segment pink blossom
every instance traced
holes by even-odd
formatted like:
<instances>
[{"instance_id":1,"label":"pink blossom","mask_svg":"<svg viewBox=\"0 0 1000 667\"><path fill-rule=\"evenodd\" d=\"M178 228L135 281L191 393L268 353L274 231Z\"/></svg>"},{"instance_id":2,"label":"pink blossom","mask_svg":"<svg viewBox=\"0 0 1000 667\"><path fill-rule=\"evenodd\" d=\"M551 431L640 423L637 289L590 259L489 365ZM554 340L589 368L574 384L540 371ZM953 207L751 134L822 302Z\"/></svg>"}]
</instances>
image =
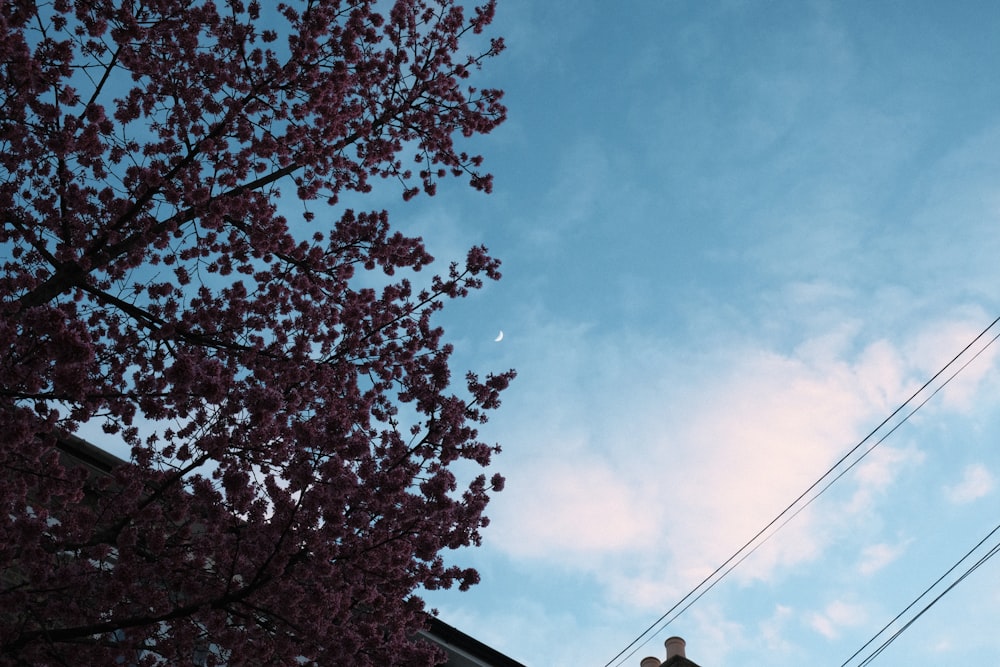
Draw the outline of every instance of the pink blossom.
<instances>
[{"instance_id":1,"label":"pink blossom","mask_svg":"<svg viewBox=\"0 0 1000 667\"><path fill-rule=\"evenodd\" d=\"M448 467L462 458L487 467L498 448L478 441L475 428L498 403L513 371L452 385L451 348L431 317L446 302L499 277L499 262L479 247L441 274L412 285L433 259L421 241L393 230L387 213L330 209L345 191L368 193L379 179L402 184L403 199L436 192L437 181L453 173L488 193L492 182L479 157L460 151L463 138L491 131L506 118L501 91L467 86L480 67L504 48L496 37L483 53L469 55L462 37L487 30L494 14L494 0L468 12L451 0L397 0L383 17L372 0L319 0L265 14L259 1L13 2L0 11L1 172L0 386L0 664L190 664L196 655L210 664L387 664L405 652L415 664L430 664L435 652L412 639L426 618L417 590L474 585L475 570L445 564L440 552L478 544L489 494L503 488L499 474L462 485ZM127 442L132 456L95 476L65 456L75 428L94 421ZM278 195L302 199L302 220L287 220L277 213ZM417 163L418 183L403 165Z\"/></svg>"}]
</instances>

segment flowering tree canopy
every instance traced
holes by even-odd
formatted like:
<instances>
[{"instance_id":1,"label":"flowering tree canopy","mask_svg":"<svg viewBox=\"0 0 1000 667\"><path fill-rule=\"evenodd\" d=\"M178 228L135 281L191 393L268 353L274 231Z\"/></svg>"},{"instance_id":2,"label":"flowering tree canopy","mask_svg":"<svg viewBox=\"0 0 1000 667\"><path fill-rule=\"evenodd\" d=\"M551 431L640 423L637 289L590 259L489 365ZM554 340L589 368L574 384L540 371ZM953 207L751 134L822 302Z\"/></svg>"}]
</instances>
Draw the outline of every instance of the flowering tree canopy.
<instances>
[{"instance_id":1,"label":"flowering tree canopy","mask_svg":"<svg viewBox=\"0 0 1000 667\"><path fill-rule=\"evenodd\" d=\"M449 347L431 316L444 303L499 277L498 262L479 246L439 275L413 285L414 273L433 261L421 241L391 229L386 211L358 212L338 204L349 193L366 193L381 179L397 181L406 200L454 174L489 192L481 158L461 151L462 139L494 129L505 117L500 91L469 86L469 79L503 44L482 34L493 17L494 1L465 11L452 0L302 0L276 4L228 0L13 0L0 7L0 351L0 664L322 664L326 665L429 664L433 650L411 640L424 621L418 590L472 585L477 573L443 562L443 551L478 543L489 492L503 485L499 475L459 484L452 464L464 459L486 466L496 448L478 441L476 428L514 375L467 376L460 390L450 388ZM58 444L84 424L98 423L132 448L129 460L98 479L63 463Z\"/></svg>"}]
</instances>

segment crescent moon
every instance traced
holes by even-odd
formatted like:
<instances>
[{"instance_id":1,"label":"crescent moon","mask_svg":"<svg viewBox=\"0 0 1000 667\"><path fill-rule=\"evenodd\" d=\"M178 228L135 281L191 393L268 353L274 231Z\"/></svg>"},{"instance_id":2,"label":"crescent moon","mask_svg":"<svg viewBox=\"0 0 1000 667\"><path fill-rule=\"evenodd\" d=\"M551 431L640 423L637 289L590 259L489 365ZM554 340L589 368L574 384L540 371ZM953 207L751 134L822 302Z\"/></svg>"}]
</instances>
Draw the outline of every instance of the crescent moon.
<instances>
[{"instance_id":1,"label":"crescent moon","mask_svg":"<svg viewBox=\"0 0 1000 667\"><path fill-rule=\"evenodd\" d=\"M494 342L499 342L503 340L504 336L504 334L502 330L500 330L499 333L495 339Z\"/></svg>"}]
</instances>

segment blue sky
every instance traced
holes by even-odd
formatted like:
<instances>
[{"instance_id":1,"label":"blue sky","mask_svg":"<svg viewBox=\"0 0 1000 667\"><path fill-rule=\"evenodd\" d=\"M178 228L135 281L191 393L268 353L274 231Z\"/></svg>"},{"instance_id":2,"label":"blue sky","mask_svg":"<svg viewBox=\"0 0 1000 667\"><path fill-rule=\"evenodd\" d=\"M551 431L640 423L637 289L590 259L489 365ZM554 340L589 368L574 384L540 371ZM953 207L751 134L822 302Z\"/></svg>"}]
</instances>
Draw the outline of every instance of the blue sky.
<instances>
[{"instance_id":1,"label":"blue sky","mask_svg":"<svg viewBox=\"0 0 1000 667\"><path fill-rule=\"evenodd\" d=\"M444 619L529 665L603 665L774 517L1000 313L1000 7L986 2L629 2L501 0L495 27L509 49L483 71L484 79L506 89L511 120L480 145L497 180L493 196L465 193L458 183L393 211L396 222L423 235L439 258L459 257L471 243L485 243L504 260L504 280L443 313L460 365L480 371L517 367L520 376L483 434L505 448L495 465L509 483L492 505L483 548L458 556L480 568L484 582L466 595L450 592L429 598ZM663 640L674 633L686 637L689 657L705 667L765 661L770 665L840 665L997 524L1000 382L994 348L988 349L876 450L624 664L636 666L644 655L663 656ZM875 659L875 665L992 664L1000 654L994 623L1000 615L1000 563L988 561Z\"/></svg>"},{"instance_id":2,"label":"blue sky","mask_svg":"<svg viewBox=\"0 0 1000 667\"><path fill-rule=\"evenodd\" d=\"M455 553L456 561L478 567L484 582L467 593L448 591L427 596L444 620L532 667L603 666L788 505L1000 314L1000 5L984 2L856 2L500 0L493 33L504 36L509 50L486 66L478 83L505 88L510 120L492 135L474 140L496 178L494 194L485 197L456 182L440 184L438 196L402 203L391 185L356 206L389 206L394 224L423 237L443 265L482 242L504 261L504 280L444 309L440 319L456 349L456 372L518 369L518 378L482 435L504 447L494 466L509 482L492 503L483 548ZM703 667L746 664L839 666L997 524L1000 505L1000 372L991 347L852 470L623 664L636 667L645 655L663 656L663 640L676 633L688 641L688 656ZM1000 564L991 560L945 597L876 659L875 665L995 664L1000 653Z\"/></svg>"}]
</instances>

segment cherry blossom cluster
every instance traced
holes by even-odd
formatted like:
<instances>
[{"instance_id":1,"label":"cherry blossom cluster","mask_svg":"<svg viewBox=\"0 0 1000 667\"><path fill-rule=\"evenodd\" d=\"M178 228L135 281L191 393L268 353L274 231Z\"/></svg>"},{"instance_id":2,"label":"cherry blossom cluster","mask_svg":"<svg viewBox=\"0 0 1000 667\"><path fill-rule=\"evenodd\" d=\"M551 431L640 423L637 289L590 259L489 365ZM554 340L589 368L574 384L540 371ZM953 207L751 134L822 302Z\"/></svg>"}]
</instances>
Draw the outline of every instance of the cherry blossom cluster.
<instances>
[{"instance_id":1,"label":"cherry blossom cluster","mask_svg":"<svg viewBox=\"0 0 1000 667\"><path fill-rule=\"evenodd\" d=\"M445 561L447 551L479 543L489 495L504 485L499 474L459 482L453 464L464 459L486 467L499 447L481 442L476 431L514 376L513 370L453 383L450 346L432 317L447 302L500 277L498 261L478 246L440 275L420 277L433 260L421 240L394 231L387 212L343 208L345 193L369 193L377 181L398 184L404 199L433 194L440 179L457 176L488 193L492 183L480 157L461 149L469 137L490 132L506 118L501 91L470 85L483 63L503 50L503 40L486 36L495 1L468 10L453 0L302 0L277 4L231 0L13 0L0 7L0 562L0 664L409 664L432 665L435 650L413 638L426 616L418 590L471 586L478 573ZM130 459L102 475L68 464L62 443L87 422L130 446Z\"/></svg>"}]
</instances>

